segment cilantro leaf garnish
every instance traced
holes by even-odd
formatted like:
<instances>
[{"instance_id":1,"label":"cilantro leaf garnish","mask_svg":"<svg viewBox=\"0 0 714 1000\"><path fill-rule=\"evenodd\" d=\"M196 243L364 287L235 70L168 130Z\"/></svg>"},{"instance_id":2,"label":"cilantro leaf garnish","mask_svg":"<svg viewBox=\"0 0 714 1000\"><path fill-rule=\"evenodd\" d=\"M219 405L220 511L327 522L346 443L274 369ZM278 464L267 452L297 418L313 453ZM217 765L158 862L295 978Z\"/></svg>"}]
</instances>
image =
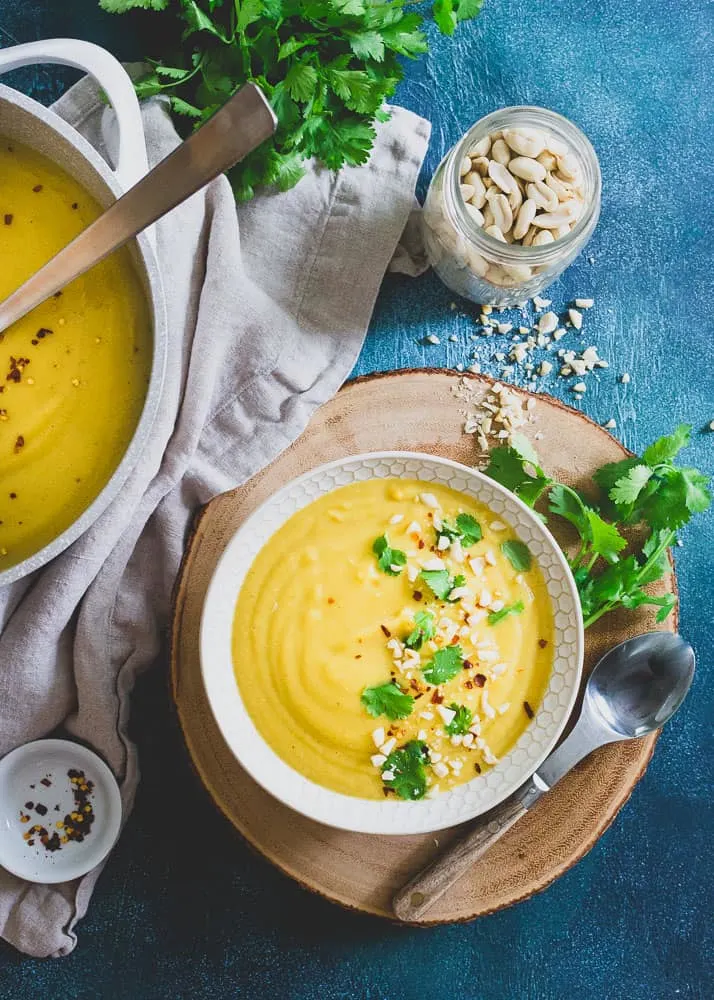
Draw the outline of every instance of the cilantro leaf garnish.
<instances>
[{"instance_id":1,"label":"cilantro leaf garnish","mask_svg":"<svg viewBox=\"0 0 714 1000\"><path fill-rule=\"evenodd\" d=\"M420 577L432 591L436 597L445 600L453 588L453 581L447 569L439 570L421 570Z\"/></svg>"},{"instance_id":2,"label":"cilantro leaf garnish","mask_svg":"<svg viewBox=\"0 0 714 1000\"><path fill-rule=\"evenodd\" d=\"M376 538L372 546L373 553L377 556L379 568L386 574L392 576L398 576L406 564L407 560L406 555L403 551L391 548L386 534Z\"/></svg>"},{"instance_id":3,"label":"cilantro leaf garnish","mask_svg":"<svg viewBox=\"0 0 714 1000\"><path fill-rule=\"evenodd\" d=\"M420 576L438 599L449 601L449 594L456 588L464 586L466 582L466 577L460 574L452 578L449 572L445 569L439 570L422 570Z\"/></svg>"},{"instance_id":4,"label":"cilantro leaf garnish","mask_svg":"<svg viewBox=\"0 0 714 1000\"><path fill-rule=\"evenodd\" d=\"M468 731L473 721L473 715L470 709L466 706L452 703L447 707L456 713L451 722L444 726L445 732L449 735L463 735Z\"/></svg>"},{"instance_id":5,"label":"cilantro leaf garnish","mask_svg":"<svg viewBox=\"0 0 714 1000\"><path fill-rule=\"evenodd\" d=\"M434 627L435 621L435 617L433 613L429 611L419 611L414 616L414 627L404 641L405 646L414 650L420 650L425 642L431 640L434 636L435 632Z\"/></svg>"},{"instance_id":6,"label":"cilantro leaf garnish","mask_svg":"<svg viewBox=\"0 0 714 1000\"><path fill-rule=\"evenodd\" d=\"M464 547L470 547L482 538L482 530L480 525L473 516L467 513L459 513L456 518L456 526L460 534L460 539Z\"/></svg>"},{"instance_id":7,"label":"cilantro leaf garnish","mask_svg":"<svg viewBox=\"0 0 714 1000\"><path fill-rule=\"evenodd\" d=\"M272 185L287 191L305 174L304 162L314 158L330 169L366 163L377 135L373 124L390 116L385 107L404 74L401 57L413 59L427 51L427 35L422 31L423 17L399 0L182 0L98 0L105 11L118 14L137 9L164 12L156 38L161 38L166 59L149 60L151 69L134 84L140 99L163 93L169 97L173 111L198 127L245 83L255 82L263 89L279 120L275 134L228 173L237 200L250 199L259 186ZM434 18L442 31L452 35L458 23L478 15L482 0L434 0Z\"/></svg>"},{"instance_id":8,"label":"cilantro leaf garnish","mask_svg":"<svg viewBox=\"0 0 714 1000\"><path fill-rule=\"evenodd\" d=\"M451 542L458 539L464 548L470 548L482 538L482 530L480 524L471 514L461 513L456 516L453 526L447 519L442 521L442 526L437 532L437 539L444 536Z\"/></svg>"},{"instance_id":9,"label":"cilantro leaf garnish","mask_svg":"<svg viewBox=\"0 0 714 1000\"><path fill-rule=\"evenodd\" d=\"M378 686L368 687L363 690L360 700L369 715L376 718L383 715L392 720L407 718L411 714L414 704L414 698L400 689L394 682L388 682Z\"/></svg>"},{"instance_id":10,"label":"cilantro leaf garnish","mask_svg":"<svg viewBox=\"0 0 714 1000\"><path fill-rule=\"evenodd\" d=\"M520 614L524 611L524 604L522 601L518 601L510 605L507 605L498 611L490 612L487 618L488 624L492 626L497 624L508 616Z\"/></svg>"},{"instance_id":11,"label":"cilantro leaf garnish","mask_svg":"<svg viewBox=\"0 0 714 1000\"><path fill-rule=\"evenodd\" d=\"M426 744L422 741L416 740L411 740L401 747L391 752L382 766L382 772L384 784L395 791L400 798L407 800L417 800L423 798L427 790L426 769L426 764L428 760ZM385 772L394 776L390 778L384 778Z\"/></svg>"},{"instance_id":12,"label":"cilantro leaf garnish","mask_svg":"<svg viewBox=\"0 0 714 1000\"><path fill-rule=\"evenodd\" d=\"M454 645L439 650L435 653L432 661L423 668L423 675L429 684L437 686L447 682L457 675L463 669L464 661L463 653L460 646Z\"/></svg>"},{"instance_id":13,"label":"cilantro leaf garnish","mask_svg":"<svg viewBox=\"0 0 714 1000\"><path fill-rule=\"evenodd\" d=\"M515 570L518 572L528 571L531 567L532 563L532 557L530 551L525 543L517 539L504 541L501 545L501 549Z\"/></svg>"},{"instance_id":14,"label":"cilantro leaf garnish","mask_svg":"<svg viewBox=\"0 0 714 1000\"><path fill-rule=\"evenodd\" d=\"M663 621L676 603L673 594L652 595L642 588L662 578L669 570L668 548L676 541L676 532L695 515L707 509L711 502L709 478L696 469L675 464L675 458L690 441L691 427L682 424L670 435L661 438L644 450L643 454L604 465L593 476L602 493L597 502L587 501L570 486L553 481L541 468L537 456L528 443L516 442L514 447L493 449L486 472L532 506L545 492L549 492L549 511L573 524L580 537L580 546L569 561L578 588L586 628L620 605L632 609L649 604L658 608L657 621ZM622 555L628 544L621 528L640 526L628 555Z\"/></svg>"}]
</instances>

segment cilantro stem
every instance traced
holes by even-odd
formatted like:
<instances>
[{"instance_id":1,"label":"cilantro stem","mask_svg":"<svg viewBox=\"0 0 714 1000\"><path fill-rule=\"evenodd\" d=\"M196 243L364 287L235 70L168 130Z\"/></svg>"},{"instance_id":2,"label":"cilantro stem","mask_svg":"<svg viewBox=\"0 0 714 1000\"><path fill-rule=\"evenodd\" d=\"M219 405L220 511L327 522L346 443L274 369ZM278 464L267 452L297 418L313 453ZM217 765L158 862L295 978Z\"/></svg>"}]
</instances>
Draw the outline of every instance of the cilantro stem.
<instances>
[{"instance_id":1,"label":"cilantro stem","mask_svg":"<svg viewBox=\"0 0 714 1000\"><path fill-rule=\"evenodd\" d=\"M156 86L163 90L164 89L177 88L182 86L193 78L201 69L203 65L205 56L202 56L190 72L179 80L170 80L164 84L157 84ZM153 62L151 65L155 65Z\"/></svg>"},{"instance_id":2,"label":"cilantro stem","mask_svg":"<svg viewBox=\"0 0 714 1000\"><path fill-rule=\"evenodd\" d=\"M596 562L599 557L599 553L594 553L587 565L587 573L591 572Z\"/></svg>"},{"instance_id":3,"label":"cilantro stem","mask_svg":"<svg viewBox=\"0 0 714 1000\"><path fill-rule=\"evenodd\" d=\"M645 575L650 566L655 563L668 548L674 543L676 536L676 531L670 531L660 543L654 551L640 568L636 578L638 586L642 586L640 582ZM621 603L620 596L603 605L601 608L594 612L584 620L584 629L586 629L596 622L603 616Z\"/></svg>"}]
</instances>

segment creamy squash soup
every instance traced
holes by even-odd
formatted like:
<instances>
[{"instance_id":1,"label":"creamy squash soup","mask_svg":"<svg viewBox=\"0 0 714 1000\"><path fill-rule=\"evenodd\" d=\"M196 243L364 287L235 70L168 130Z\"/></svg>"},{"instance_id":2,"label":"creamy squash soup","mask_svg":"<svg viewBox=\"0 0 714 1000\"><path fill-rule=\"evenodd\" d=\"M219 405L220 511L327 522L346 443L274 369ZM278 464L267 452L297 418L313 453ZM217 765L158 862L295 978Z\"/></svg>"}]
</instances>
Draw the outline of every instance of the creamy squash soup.
<instances>
[{"instance_id":1,"label":"creamy squash soup","mask_svg":"<svg viewBox=\"0 0 714 1000\"><path fill-rule=\"evenodd\" d=\"M72 524L103 489L118 464L135 430L144 402L151 362L150 318L145 297L127 250L118 251L0 335L0 570L8 568L39 550ZM0 140L0 296L2 300L101 213L100 206L70 177L50 161L30 149Z\"/></svg>"},{"instance_id":2,"label":"creamy squash soup","mask_svg":"<svg viewBox=\"0 0 714 1000\"><path fill-rule=\"evenodd\" d=\"M251 566L238 596L233 627L233 661L239 692L258 730L275 752L301 774L334 791L369 799L391 796L413 800L445 791L485 773L514 745L537 711L550 675L553 652L553 615L545 581L530 552L509 526L483 504L447 487L418 481L373 479L334 490L292 516L266 543Z\"/></svg>"}]
</instances>

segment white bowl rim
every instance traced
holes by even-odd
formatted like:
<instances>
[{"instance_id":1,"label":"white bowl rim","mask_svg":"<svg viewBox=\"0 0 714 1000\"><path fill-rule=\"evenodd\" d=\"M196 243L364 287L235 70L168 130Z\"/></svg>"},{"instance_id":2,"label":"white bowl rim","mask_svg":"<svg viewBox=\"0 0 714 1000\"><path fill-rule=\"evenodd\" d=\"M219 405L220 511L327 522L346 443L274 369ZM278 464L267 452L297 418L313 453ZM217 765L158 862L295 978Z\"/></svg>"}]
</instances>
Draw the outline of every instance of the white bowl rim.
<instances>
[{"instance_id":1,"label":"white bowl rim","mask_svg":"<svg viewBox=\"0 0 714 1000\"><path fill-rule=\"evenodd\" d=\"M426 453L398 450L383 450L349 455L313 467L291 480L260 503L238 527L226 544L215 567L205 595L199 630L199 655L202 678L211 712L228 747L242 768L269 794L302 815L330 827L352 832L385 835L406 835L435 832L475 818L504 800L531 777L555 747L571 715L579 692L584 658L584 632L582 611L575 582L563 551L538 515L514 494L479 470L453 460ZM425 807L445 802L459 789L484 780L478 777L436 797L407 802L390 798L384 801L364 799L336 792L314 782L295 770L267 744L245 708L234 675L230 640L222 650L224 661L216 670L215 633L227 625L230 637L239 588L232 597L230 622L216 620L216 605L231 563L241 539L269 507L312 478L355 462L372 462L381 460L404 460L432 464L453 470L476 482L486 483L520 510L541 535L560 565L575 615L572 623L576 630L576 661L572 676L572 689L556 728L546 747L534 762L501 790L496 801L456 818L445 808L439 820L429 815L435 811ZM271 775L280 774L286 780L275 782L259 768L244 746L245 735L236 740L235 719L225 701L221 675L229 667L237 705L244 715L241 723L271 761ZM302 506L286 516L261 544L261 549L278 529ZM502 760L507 760L528 730L528 726L515 745ZM389 824L380 819L387 809L391 815ZM338 486L318 493L323 497ZM369 478L399 478L392 475L385 477L373 475ZM354 816L356 803L360 804L359 815ZM318 800L320 808L315 808L313 798ZM418 473L409 478L421 478Z\"/></svg>"}]
</instances>

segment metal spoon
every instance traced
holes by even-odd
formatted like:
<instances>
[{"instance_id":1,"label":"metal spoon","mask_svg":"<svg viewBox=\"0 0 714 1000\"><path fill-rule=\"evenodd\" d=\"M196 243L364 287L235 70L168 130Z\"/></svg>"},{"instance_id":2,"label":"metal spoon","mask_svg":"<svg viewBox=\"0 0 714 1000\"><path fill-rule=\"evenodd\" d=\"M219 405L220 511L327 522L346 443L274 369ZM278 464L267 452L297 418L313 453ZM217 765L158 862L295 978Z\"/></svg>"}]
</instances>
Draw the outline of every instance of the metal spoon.
<instances>
[{"instance_id":1,"label":"metal spoon","mask_svg":"<svg viewBox=\"0 0 714 1000\"><path fill-rule=\"evenodd\" d=\"M571 733L516 793L482 817L466 836L451 844L442 855L411 879L393 898L393 911L401 920L416 921L539 799L579 762L595 749L608 743L640 737L656 730L671 718L683 701L693 680L695 657L692 647L679 636L664 632L653 632L629 639L610 650L595 666L587 682L581 713Z\"/></svg>"},{"instance_id":2,"label":"metal spoon","mask_svg":"<svg viewBox=\"0 0 714 1000\"><path fill-rule=\"evenodd\" d=\"M163 216L223 172L242 159L274 132L277 120L262 91L253 84L246 84L199 129L180 145L5 300L0 305L0 333L35 307Z\"/></svg>"}]
</instances>

